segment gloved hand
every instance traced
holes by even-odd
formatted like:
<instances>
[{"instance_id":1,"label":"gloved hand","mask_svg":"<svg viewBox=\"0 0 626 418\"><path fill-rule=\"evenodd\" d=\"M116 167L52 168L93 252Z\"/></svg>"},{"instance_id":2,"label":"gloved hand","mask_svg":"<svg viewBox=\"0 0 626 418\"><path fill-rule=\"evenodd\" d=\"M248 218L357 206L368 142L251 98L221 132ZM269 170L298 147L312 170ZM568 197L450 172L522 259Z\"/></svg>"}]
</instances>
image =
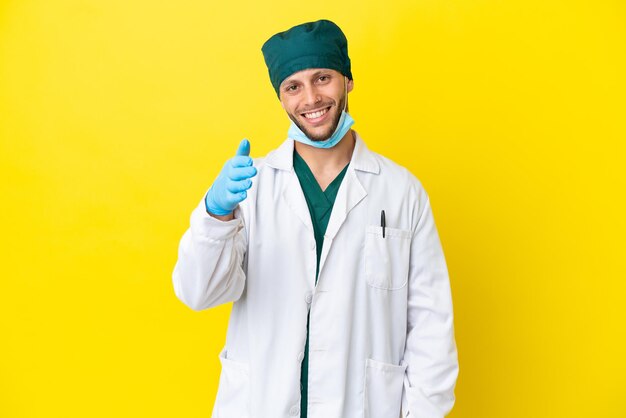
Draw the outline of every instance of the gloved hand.
<instances>
[{"instance_id":1,"label":"gloved hand","mask_svg":"<svg viewBox=\"0 0 626 418\"><path fill-rule=\"evenodd\" d=\"M239 145L236 156L227 161L205 197L205 204L207 212L214 215L222 216L230 214L238 204L244 200L247 196L247 190L251 187L252 183L251 178L257 174L257 170L253 165L253 160L249 157L250 149L250 144L248 140L244 138Z\"/></svg>"}]
</instances>

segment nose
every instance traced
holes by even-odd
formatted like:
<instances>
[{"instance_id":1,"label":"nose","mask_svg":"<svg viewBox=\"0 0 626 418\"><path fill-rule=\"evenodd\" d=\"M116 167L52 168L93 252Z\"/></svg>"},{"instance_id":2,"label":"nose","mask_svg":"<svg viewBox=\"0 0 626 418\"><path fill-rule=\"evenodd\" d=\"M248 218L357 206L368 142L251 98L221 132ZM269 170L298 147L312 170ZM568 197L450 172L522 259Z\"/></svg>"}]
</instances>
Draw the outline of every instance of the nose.
<instances>
[{"instance_id":1,"label":"nose","mask_svg":"<svg viewBox=\"0 0 626 418\"><path fill-rule=\"evenodd\" d=\"M305 96L304 97L306 105L306 107L312 107L314 106L321 101L321 96L317 90L315 86L305 86L304 91Z\"/></svg>"}]
</instances>

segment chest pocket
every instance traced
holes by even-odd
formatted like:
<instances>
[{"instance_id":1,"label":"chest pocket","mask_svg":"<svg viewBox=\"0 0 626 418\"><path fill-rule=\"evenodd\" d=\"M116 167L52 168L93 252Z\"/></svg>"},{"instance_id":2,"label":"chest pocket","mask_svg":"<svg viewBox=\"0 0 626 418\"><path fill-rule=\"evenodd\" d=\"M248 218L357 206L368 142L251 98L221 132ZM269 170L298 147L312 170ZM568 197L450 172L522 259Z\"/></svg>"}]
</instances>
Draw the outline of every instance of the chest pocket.
<instances>
[{"instance_id":1,"label":"chest pocket","mask_svg":"<svg viewBox=\"0 0 626 418\"><path fill-rule=\"evenodd\" d=\"M407 285L410 257L411 231L407 230L385 227L385 236L383 239L382 226L367 226L364 251L365 259L365 269L366 281L369 286L376 288L388 290L401 289Z\"/></svg>"}]
</instances>

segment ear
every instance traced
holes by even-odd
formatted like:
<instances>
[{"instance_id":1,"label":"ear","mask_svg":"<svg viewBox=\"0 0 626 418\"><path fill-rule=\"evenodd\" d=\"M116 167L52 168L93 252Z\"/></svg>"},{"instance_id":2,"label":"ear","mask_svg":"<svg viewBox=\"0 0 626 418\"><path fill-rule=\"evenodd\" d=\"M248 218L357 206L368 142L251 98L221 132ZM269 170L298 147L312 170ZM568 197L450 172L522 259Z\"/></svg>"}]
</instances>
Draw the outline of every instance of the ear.
<instances>
[{"instance_id":1,"label":"ear","mask_svg":"<svg viewBox=\"0 0 626 418\"><path fill-rule=\"evenodd\" d=\"M347 91L350 92L353 90L354 86L354 81L350 79L349 79L347 83Z\"/></svg>"}]
</instances>

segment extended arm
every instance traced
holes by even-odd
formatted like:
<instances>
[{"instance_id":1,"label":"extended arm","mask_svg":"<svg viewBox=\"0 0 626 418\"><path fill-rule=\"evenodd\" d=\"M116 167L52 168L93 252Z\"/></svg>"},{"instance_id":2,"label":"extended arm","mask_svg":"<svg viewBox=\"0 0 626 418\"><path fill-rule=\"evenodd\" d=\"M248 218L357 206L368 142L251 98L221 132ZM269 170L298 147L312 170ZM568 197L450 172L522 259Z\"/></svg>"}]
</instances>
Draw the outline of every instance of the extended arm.
<instances>
[{"instance_id":1,"label":"extended arm","mask_svg":"<svg viewBox=\"0 0 626 418\"><path fill-rule=\"evenodd\" d=\"M248 140L243 140L240 145L236 156L228 161L202 202L192 213L190 227L182 237L179 247L178 259L173 274L173 282L176 295L183 303L196 310L204 309L224 303L237 300L241 295L245 285L245 273L243 269L243 261L247 245L246 236L241 212L236 206L248 196L246 190L252 186L251 177L257 174L249 155L250 148Z\"/></svg>"}]
</instances>

